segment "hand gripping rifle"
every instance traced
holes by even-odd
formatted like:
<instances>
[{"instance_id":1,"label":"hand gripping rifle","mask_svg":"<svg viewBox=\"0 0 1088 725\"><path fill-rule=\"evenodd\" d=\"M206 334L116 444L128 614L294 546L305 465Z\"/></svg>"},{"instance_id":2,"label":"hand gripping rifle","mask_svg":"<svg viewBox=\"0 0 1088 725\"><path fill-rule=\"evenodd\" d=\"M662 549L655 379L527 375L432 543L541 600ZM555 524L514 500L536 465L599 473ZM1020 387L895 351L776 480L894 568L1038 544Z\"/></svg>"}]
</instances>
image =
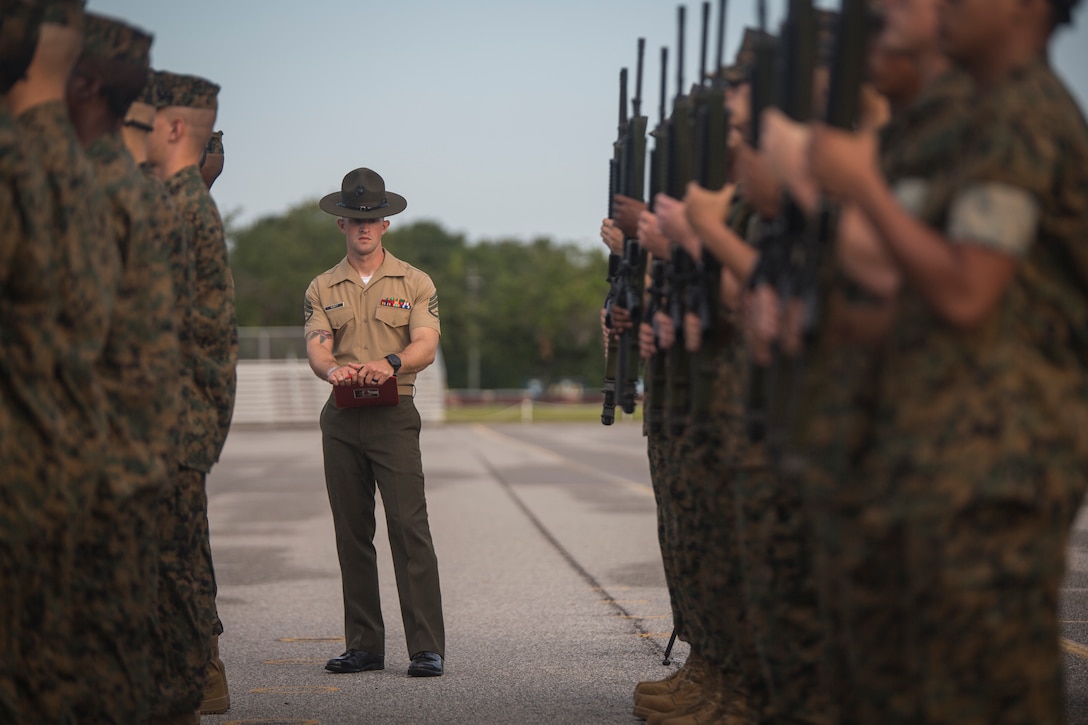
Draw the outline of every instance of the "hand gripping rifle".
<instances>
[{"instance_id":1,"label":"hand gripping rifle","mask_svg":"<svg viewBox=\"0 0 1088 725\"><path fill-rule=\"evenodd\" d=\"M782 26L776 49L764 32L757 48L752 108L753 144L758 149L760 138L760 116L773 97L778 108L795 122L807 122L811 117L813 98L813 79L816 57L815 15L811 0L790 0L788 15ZM759 258L748 285L754 290L766 284L776 291L779 309L785 309L796 295L799 257L807 231L807 218L788 193L784 194L778 219L763 222L759 246ZM789 403L776 398L779 375L777 349L770 367L751 364L748 397L749 436L754 441L763 441L770 429L770 417L779 417L777 407ZM765 32L765 1L759 0L760 30Z\"/></svg>"},{"instance_id":2,"label":"hand gripping rifle","mask_svg":"<svg viewBox=\"0 0 1088 725\"><path fill-rule=\"evenodd\" d=\"M825 118L827 125L842 130L851 130L856 127L860 108L860 93L870 32L868 0L842 0L838 19ZM826 251L837 233L837 215L828 201L823 199L817 223L804 240L796 293L802 304L802 348L792 363L795 369L792 395L798 409L788 422L787 432L791 440L798 440L799 432L807 422L807 401L804 395L804 366L806 349L819 337L821 297L827 291L820 288L820 281L825 275ZM783 457L786 463L798 468L803 467L805 462L799 450L788 450Z\"/></svg>"},{"instance_id":3,"label":"hand gripping rifle","mask_svg":"<svg viewBox=\"0 0 1088 725\"><path fill-rule=\"evenodd\" d=\"M870 34L869 13L866 0L842 0L836 32L825 118L828 126L842 130L855 129L860 109L860 91L863 80L866 51ZM821 267L824 251L835 235L834 213L825 199L820 212L818 229L807 241L798 292L804 303L803 331L806 342L811 342L819 325L819 307L817 276Z\"/></svg>"},{"instance_id":4,"label":"hand gripping rifle","mask_svg":"<svg viewBox=\"0 0 1088 725\"><path fill-rule=\"evenodd\" d=\"M613 305L624 308L629 313L633 327L625 330L617 340L613 335L609 337L603 390L604 400L601 419L603 424L612 425L618 396L622 411L634 413L638 372L638 351L637 328L640 322L645 271L644 255L640 254L637 239L624 238L624 254L609 254L609 293L605 303L607 327L611 327L610 313ZM609 202L610 216L613 197L618 194L642 200L644 187L647 119L641 115L641 95L644 39L639 39L636 93L632 101L633 115L629 120L627 114L627 68L622 69L620 75L620 100L618 133L610 163Z\"/></svg>"}]
</instances>

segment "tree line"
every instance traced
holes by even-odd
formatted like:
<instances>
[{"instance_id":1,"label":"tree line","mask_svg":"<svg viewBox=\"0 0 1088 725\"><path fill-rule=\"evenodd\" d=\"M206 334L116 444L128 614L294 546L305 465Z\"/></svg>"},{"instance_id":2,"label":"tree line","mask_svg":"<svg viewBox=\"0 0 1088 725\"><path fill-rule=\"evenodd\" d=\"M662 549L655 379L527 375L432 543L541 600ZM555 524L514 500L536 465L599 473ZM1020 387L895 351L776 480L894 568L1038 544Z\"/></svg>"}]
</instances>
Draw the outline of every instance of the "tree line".
<instances>
[{"instance_id":1,"label":"tree line","mask_svg":"<svg viewBox=\"0 0 1088 725\"><path fill-rule=\"evenodd\" d=\"M469 242L463 235L450 233L436 222L420 221L400 226L395 217L383 243L394 255L430 274L438 290L442 325L441 345L450 388L465 388L476 382L483 388L521 388L534 378L546 385L566 379L584 383L590 390L601 383L603 364L599 311L606 290L607 258L603 248L590 250L540 237L527 243L516 240ZM265 217L245 227L235 227L228 218L228 239L240 326L302 326L303 293L313 276L337 264L344 257L344 240L333 219L310 201L277 216Z\"/></svg>"}]
</instances>

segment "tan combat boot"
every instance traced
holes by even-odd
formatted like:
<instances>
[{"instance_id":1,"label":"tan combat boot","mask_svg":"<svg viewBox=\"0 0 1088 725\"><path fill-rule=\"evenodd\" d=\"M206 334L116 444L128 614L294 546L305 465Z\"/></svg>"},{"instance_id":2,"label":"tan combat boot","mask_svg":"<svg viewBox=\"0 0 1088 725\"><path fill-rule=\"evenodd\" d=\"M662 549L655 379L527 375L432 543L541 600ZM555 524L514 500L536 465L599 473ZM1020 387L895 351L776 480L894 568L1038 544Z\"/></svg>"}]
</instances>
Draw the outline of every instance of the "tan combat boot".
<instances>
[{"instance_id":1,"label":"tan combat boot","mask_svg":"<svg viewBox=\"0 0 1088 725\"><path fill-rule=\"evenodd\" d=\"M655 696L669 694L675 691L686 679L690 675L692 670L701 668L703 663L701 657L695 654L690 654L682 667L675 671L668 677L661 680L652 680L642 681L637 684L634 691L634 698L636 702L643 696Z\"/></svg>"},{"instance_id":2,"label":"tan combat boot","mask_svg":"<svg viewBox=\"0 0 1088 725\"><path fill-rule=\"evenodd\" d=\"M700 699L703 679L707 668L700 666L697 670L694 666L672 692L660 695L648 695L639 697L633 709L633 715L640 719L647 719L652 716L664 713L673 713Z\"/></svg>"},{"instance_id":3,"label":"tan combat boot","mask_svg":"<svg viewBox=\"0 0 1088 725\"><path fill-rule=\"evenodd\" d=\"M683 707L673 711L659 713L647 718L647 725L702 725L706 723L716 723L723 722L717 717L722 703L722 678L721 671L715 667L707 667L704 674L699 698Z\"/></svg>"},{"instance_id":4,"label":"tan combat boot","mask_svg":"<svg viewBox=\"0 0 1088 725\"><path fill-rule=\"evenodd\" d=\"M208 665L208 669L204 692L204 698L199 710L199 715L226 713L230 708L230 700L227 681L225 674L225 666L219 655L218 634L212 637L211 657Z\"/></svg>"},{"instance_id":5,"label":"tan combat boot","mask_svg":"<svg viewBox=\"0 0 1088 725\"><path fill-rule=\"evenodd\" d=\"M749 721L746 717L746 698L742 690L737 688L737 678L729 675L715 667L710 667L703 681L702 696L700 700L677 712L648 718L647 725L745 725Z\"/></svg>"}]
</instances>

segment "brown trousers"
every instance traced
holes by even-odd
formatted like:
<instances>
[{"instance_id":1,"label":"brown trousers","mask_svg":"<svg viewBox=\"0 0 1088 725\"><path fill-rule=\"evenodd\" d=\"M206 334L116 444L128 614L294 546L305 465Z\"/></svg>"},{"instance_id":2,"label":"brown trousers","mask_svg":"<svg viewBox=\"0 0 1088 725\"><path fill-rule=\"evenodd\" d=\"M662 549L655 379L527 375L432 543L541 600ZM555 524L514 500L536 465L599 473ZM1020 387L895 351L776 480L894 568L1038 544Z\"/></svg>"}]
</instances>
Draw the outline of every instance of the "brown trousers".
<instances>
[{"instance_id":1,"label":"brown trousers","mask_svg":"<svg viewBox=\"0 0 1088 725\"><path fill-rule=\"evenodd\" d=\"M384 626L380 604L375 539L375 489L381 492L409 655L428 650L445 656L445 639L437 561L430 533L419 444L420 418L411 397L402 396L398 406L340 409L328 401L321 415L325 475L342 575L347 648L384 654Z\"/></svg>"}]
</instances>

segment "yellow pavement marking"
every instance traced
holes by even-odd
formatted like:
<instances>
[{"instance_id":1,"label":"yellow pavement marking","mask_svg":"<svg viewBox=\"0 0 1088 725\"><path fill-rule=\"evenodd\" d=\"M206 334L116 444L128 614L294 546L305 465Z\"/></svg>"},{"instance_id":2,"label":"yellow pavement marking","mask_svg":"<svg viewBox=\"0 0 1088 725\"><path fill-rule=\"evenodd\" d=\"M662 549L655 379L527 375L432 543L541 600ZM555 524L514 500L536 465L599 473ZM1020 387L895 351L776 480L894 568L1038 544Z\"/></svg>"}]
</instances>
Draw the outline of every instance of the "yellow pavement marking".
<instances>
[{"instance_id":1,"label":"yellow pavement marking","mask_svg":"<svg viewBox=\"0 0 1088 725\"><path fill-rule=\"evenodd\" d=\"M483 424L477 423L472 425L476 432L502 440L503 442L516 444L539 453L555 461L571 468L592 474L610 481L642 495L654 496L653 490L650 486L580 463L541 446L525 442L519 439L501 433Z\"/></svg>"},{"instance_id":2,"label":"yellow pavement marking","mask_svg":"<svg viewBox=\"0 0 1088 725\"><path fill-rule=\"evenodd\" d=\"M277 639L276 641L291 643L294 642L321 642L344 641L344 636L329 636L327 637L317 636L315 637L286 637Z\"/></svg>"},{"instance_id":3,"label":"yellow pavement marking","mask_svg":"<svg viewBox=\"0 0 1088 725\"><path fill-rule=\"evenodd\" d=\"M1088 647L1080 643L1064 638L1062 638L1061 643L1062 647L1066 652L1084 659L1088 659Z\"/></svg>"},{"instance_id":4,"label":"yellow pavement marking","mask_svg":"<svg viewBox=\"0 0 1088 725\"><path fill-rule=\"evenodd\" d=\"M317 693L325 693L338 692L342 688L330 686L273 686L275 687L254 688L249 690L250 693L267 694L294 694Z\"/></svg>"},{"instance_id":5,"label":"yellow pavement marking","mask_svg":"<svg viewBox=\"0 0 1088 725\"><path fill-rule=\"evenodd\" d=\"M303 664L307 665L322 664L326 663L328 659L310 658L289 658L285 659L275 659L265 660L261 663L269 665L290 665Z\"/></svg>"},{"instance_id":6,"label":"yellow pavement marking","mask_svg":"<svg viewBox=\"0 0 1088 725\"><path fill-rule=\"evenodd\" d=\"M669 632L641 633L638 634L639 637L644 638L664 638L671 637L672 633L671 631Z\"/></svg>"},{"instance_id":7,"label":"yellow pavement marking","mask_svg":"<svg viewBox=\"0 0 1088 725\"><path fill-rule=\"evenodd\" d=\"M246 719L244 720L234 720L224 721L223 725L319 725L321 721L313 719Z\"/></svg>"}]
</instances>

